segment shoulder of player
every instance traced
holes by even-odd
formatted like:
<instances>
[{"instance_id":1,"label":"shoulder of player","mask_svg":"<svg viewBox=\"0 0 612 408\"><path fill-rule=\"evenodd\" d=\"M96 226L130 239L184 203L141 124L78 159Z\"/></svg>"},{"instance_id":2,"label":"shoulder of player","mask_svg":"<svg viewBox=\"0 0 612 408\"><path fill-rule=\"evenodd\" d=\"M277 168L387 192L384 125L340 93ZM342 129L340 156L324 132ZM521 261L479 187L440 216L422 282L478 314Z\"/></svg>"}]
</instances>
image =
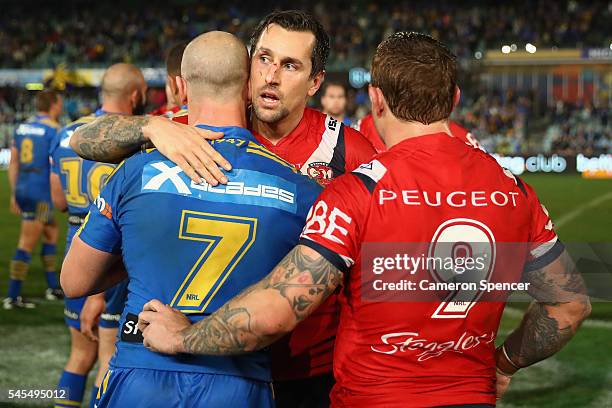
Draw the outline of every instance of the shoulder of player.
<instances>
[{"instance_id":1,"label":"shoulder of player","mask_svg":"<svg viewBox=\"0 0 612 408\"><path fill-rule=\"evenodd\" d=\"M75 130L79 127L86 124L90 123L96 119L95 115L91 114L92 115L83 116L72 122L71 122L61 129L60 132L64 133L68 133Z\"/></svg>"},{"instance_id":2,"label":"shoulder of player","mask_svg":"<svg viewBox=\"0 0 612 408\"><path fill-rule=\"evenodd\" d=\"M119 177L123 180L131 180L140 176L147 163L154 161L162 161L166 158L155 149L149 149L153 152L139 152L124 160L119 163L108 177L107 183Z\"/></svg>"},{"instance_id":3,"label":"shoulder of player","mask_svg":"<svg viewBox=\"0 0 612 408\"><path fill-rule=\"evenodd\" d=\"M346 146L350 145L349 150L349 155L353 152L362 157L364 160L373 156L376 152L370 141L362 133L350 126L348 126L329 115L311 108L307 108L306 113L311 116L311 120L314 120L320 131L324 133L328 130L344 134L344 142Z\"/></svg>"},{"instance_id":4,"label":"shoulder of player","mask_svg":"<svg viewBox=\"0 0 612 408\"><path fill-rule=\"evenodd\" d=\"M147 163L153 162L166 161L170 161L155 148L150 148L145 150L138 152L126 159L121 163L125 168L125 172L136 172L142 170Z\"/></svg>"},{"instance_id":5,"label":"shoulder of player","mask_svg":"<svg viewBox=\"0 0 612 408\"><path fill-rule=\"evenodd\" d=\"M352 148L348 152L354 152L362 156L366 155L366 159L372 157L376 152L376 151L370 140L359 131L349 126L342 124L346 145L351 144Z\"/></svg>"},{"instance_id":6,"label":"shoulder of player","mask_svg":"<svg viewBox=\"0 0 612 408\"><path fill-rule=\"evenodd\" d=\"M483 172L489 171L498 175L500 180L514 187L518 191L520 191L520 195L529 200L537 196L532 187L525 182L519 177L515 175L508 169L501 166L495 157L481 149L473 146L466 143L466 145L469 149L471 155L474 155L476 160L478 160Z\"/></svg>"},{"instance_id":7,"label":"shoulder of player","mask_svg":"<svg viewBox=\"0 0 612 408\"><path fill-rule=\"evenodd\" d=\"M42 125L55 131L57 131L61 129L61 125L57 122L47 118L43 119L41 119L39 123Z\"/></svg>"},{"instance_id":8,"label":"shoulder of player","mask_svg":"<svg viewBox=\"0 0 612 408\"><path fill-rule=\"evenodd\" d=\"M365 188L370 194L373 194L375 190L379 185L381 181L385 177L396 160L392 152L384 152L374 156L371 160L360 165L349 174L355 177Z\"/></svg>"},{"instance_id":9,"label":"shoulder of player","mask_svg":"<svg viewBox=\"0 0 612 408\"><path fill-rule=\"evenodd\" d=\"M263 158L268 159L265 161L270 161L275 163L293 172L295 172L294 166L270 150L264 145L254 141L249 141L246 147L246 153L250 154L254 154ZM227 144L224 143L214 145L217 150L217 146L221 147ZM239 154L238 157L242 157Z\"/></svg>"}]
</instances>

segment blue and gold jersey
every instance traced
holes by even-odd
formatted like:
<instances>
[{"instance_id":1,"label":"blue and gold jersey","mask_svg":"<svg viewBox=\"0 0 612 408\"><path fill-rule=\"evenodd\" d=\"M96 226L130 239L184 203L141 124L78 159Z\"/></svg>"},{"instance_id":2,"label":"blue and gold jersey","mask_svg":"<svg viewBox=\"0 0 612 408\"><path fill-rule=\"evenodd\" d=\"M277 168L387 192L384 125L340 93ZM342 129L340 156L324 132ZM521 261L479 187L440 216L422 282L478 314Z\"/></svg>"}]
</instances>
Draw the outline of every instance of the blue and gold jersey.
<instances>
[{"instance_id":1,"label":"blue and gold jersey","mask_svg":"<svg viewBox=\"0 0 612 408\"><path fill-rule=\"evenodd\" d=\"M59 124L51 119L46 115L35 115L17 127L14 134L13 145L17 150L19 167L19 171L16 186L16 195L24 195L36 197L42 200L50 201L50 184L49 180L50 172L50 163L49 158L53 140L59 128Z\"/></svg>"},{"instance_id":2,"label":"blue and gold jersey","mask_svg":"<svg viewBox=\"0 0 612 408\"><path fill-rule=\"evenodd\" d=\"M70 146L70 139L75 130L79 127L92 121L97 117L106 113L100 109L93 114L83 117L65 127L56 135L51 153L53 165L51 170L59 175L68 205L68 212L72 215L85 215L94 199L98 196L101 188L116 166L112 164L91 161L80 158Z\"/></svg>"},{"instance_id":3,"label":"blue and gold jersey","mask_svg":"<svg viewBox=\"0 0 612 408\"><path fill-rule=\"evenodd\" d=\"M261 279L296 245L308 211L321 189L319 185L294 171L293 167L258 143L250 132L239 127L205 128L225 133L223 139L212 141L213 147L232 163L233 170L227 173L229 181L226 185L197 184L191 181L179 167L155 150L132 157L119 166L95 201L80 234L82 241L99 250L122 255L129 277L128 298L121 322L121 331L116 354L111 364L115 367L140 368L225 374L268 381L270 377L268 355L264 351L231 357L207 356L169 356L153 353L142 346L142 338L135 327L137 316L146 302L156 298L183 312L194 322L213 312L245 288Z\"/></svg>"}]
</instances>

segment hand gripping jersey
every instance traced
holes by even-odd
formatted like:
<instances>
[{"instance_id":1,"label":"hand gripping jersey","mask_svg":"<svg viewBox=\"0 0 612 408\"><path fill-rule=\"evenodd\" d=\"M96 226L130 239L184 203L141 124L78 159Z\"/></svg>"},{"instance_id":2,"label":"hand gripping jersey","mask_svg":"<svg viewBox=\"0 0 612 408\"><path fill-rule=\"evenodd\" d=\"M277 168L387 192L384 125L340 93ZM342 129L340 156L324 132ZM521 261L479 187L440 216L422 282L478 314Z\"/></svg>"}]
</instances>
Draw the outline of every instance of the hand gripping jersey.
<instances>
[{"instance_id":1,"label":"hand gripping jersey","mask_svg":"<svg viewBox=\"0 0 612 408\"><path fill-rule=\"evenodd\" d=\"M524 267L541 268L556 259L564 249L552 229L552 223L531 187L504 170L486 153L444 133L439 133L404 140L352 172L337 179L323 192L311 210L300 243L312 247L345 272L345 282L340 296L341 318L335 345L334 372L337 383L332 392L332 405L346 407L377 406L393 407L416 406L435 406L478 403L495 404L495 377L494 342L504 305L503 301L460 303L433 301L369 301L363 298L361 282L371 265L362 268L365 244L384 243L387 247L396 243L434 243L467 244L457 241L473 235L488 245L495 243L524 243L530 249L503 267L515 279L520 278Z\"/></svg>"},{"instance_id":2,"label":"hand gripping jersey","mask_svg":"<svg viewBox=\"0 0 612 408\"><path fill-rule=\"evenodd\" d=\"M59 128L59 124L45 115L35 115L17 127L14 135L13 146L17 149L19 168L15 189L15 195L23 213L24 219L34 219L33 213L48 213L51 207L50 188L50 163L49 159L52 141ZM38 211L41 205L47 208L43 211Z\"/></svg>"},{"instance_id":3,"label":"hand gripping jersey","mask_svg":"<svg viewBox=\"0 0 612 408\"><path fill-rule=\"evenodd\" d=\"M376 149L377 153L383 152L387 150L383 142L374 125L372 114L370 113L357 122L357 128L372 144ZM475 147L482 148L478 142L469 131L456 122L451 120L450 119L449 124L451 135Z\"/></svg>"},{"instance_id":4,"label":"hand gripping jersey","mask_svg":"<svg viewBox=\"0 0 612 408\"><path fill-rule=\"evenodd\" d=\"M201 127L225 133L224 139L212 141L213 146L233 165L227 185L215 187L207 184L194 184L177 166L155 150L134 156L120 165L92 206L86 222L80 232L80 238L92 247L105 252L121 254L129 276L128 298L121 320L120 338L111 365L120 368L137 368L230 375L264 381L270 381L269 359L266 351L226 357L212 356L168 356L151 352L142 345L142 337L136 326L137 316L146 302L155 298L187 314L191 321L195 322L210 314L245 288L263 278L296 244L308 210L321 189L316 183L296 173L291 166L259 144L247 130L235 127Z\"/></svg>"},{"instance_id":5,"label":"hand gripping jersey","mask_svg":"<svg viewBox=\"0 0 612 408\"><path fill-rule=\"evenodd\" d=\"M313 109L306 108L302 120L292 132L274 145L261 136L256 135L257 139L270 150L296 167L301 173L326 186L334 178L351 171L364 162L368 161L375 153L374 148L360 133L327 115ZM273 375L275 380L283 380L304 378L331 372L332 366L334 341L339 319L339 310L337 302L337 295L333 294L310 316L299 324L291 334L273 345Z\"/></svg>"}]
</instances>

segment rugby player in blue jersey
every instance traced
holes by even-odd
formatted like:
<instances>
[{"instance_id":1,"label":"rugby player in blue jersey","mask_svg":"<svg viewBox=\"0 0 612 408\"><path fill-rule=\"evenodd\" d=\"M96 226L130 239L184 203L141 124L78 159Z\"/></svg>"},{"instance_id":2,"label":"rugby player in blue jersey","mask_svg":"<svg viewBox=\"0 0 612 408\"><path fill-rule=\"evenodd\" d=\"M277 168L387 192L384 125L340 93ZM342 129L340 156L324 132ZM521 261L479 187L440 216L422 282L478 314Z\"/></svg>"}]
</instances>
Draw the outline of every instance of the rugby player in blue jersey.
<instances>
[{"instance_id":1,"label":"rugby player in blue jersey","mask_svg":"<svg viewBox=\"0 0 612 408\"><path fill-rule=\"evenodd\" d=\"M198 37L186 47L182 61L180 85L186 89L189 106L189 124L224 133L224 138L213 141L213 147L231 162L232 170L227 172L228 184L221 186L194 183L180 168L156 150L134 156L120 165L92 206L86 222L74 240L63 265L62 284L69 296L81 296L102 290L122 278L122 274L109 272L118 262L123 261L129 278L127 303L121 319L121 332L108 373L102 383L98 406L136 407L273 407L269 358L267 351L230 357L166 356L148 350L137 327L138 313L150 299L157 298L186 314L192 322L200 321L241 290L263 277L261 271L276 264L295 245L310 206L320 191L320 186L295 171L292 166L269 151L246 129L249 59L245 46L233 35L221 32L211 32Z\"/></svg>"},{"instance_id":2,"label":"rugby player in blue jersey","mask_svg":"<svg viewBox=\"0 0 612 408\"><path fill-rule=\"evenodd\" d=\"M102 102L101 108L91 115L83 117L68 125L57 134L52 151L52 173L51 180L54 205L69 212L66 251L70 248L71 241L83 222L91 204L114 169L115 165L90 161L82 159L71 149L69 142L75 130L101 116L108 114L131 115L141 113L144 109L147 87L142 72L133 64L119 63L108 68L104 74L100 85ZM82 402L88 373L98 358L98 371L92 391L92 401L97 394L97 390L108 367L108 363L113 353L119 322L119 317L123 309L125 298L125 281L98 295L75 298L66 297L64 313L65 321L70 330L71 338L71 351L57 388L67 390L65 395L55 401L56 406L73 406Z\"/></svg>"},{"instance_id":3,"label":"rugby player in blue jersey","mask_svg":"<svg viewBox=\"0 0 612 408\"><path fill-rule=\"evenodd\" d=\"M36 304L24 300L21 295L22 284L27 275L33 251L42 234L43 242L41 255L48 286L45 296L49 301L64 297L58 285L56 270L56 244L58 236L57 226L52 216L49 175L50 171L49 154L52 141L60 126L58 121L63 105L62 97L55 91L46 90L38 93L36 97L36 114L17 127L11 149L11 160L9 166L9 181L11 188L11 209L15 214L20 214L22 219L18 246L14 256L9 265L9 273L10 277L8 295L3 302L3 309L10 310L16 308L34 308Z\"/></svg>"}]
</instances>

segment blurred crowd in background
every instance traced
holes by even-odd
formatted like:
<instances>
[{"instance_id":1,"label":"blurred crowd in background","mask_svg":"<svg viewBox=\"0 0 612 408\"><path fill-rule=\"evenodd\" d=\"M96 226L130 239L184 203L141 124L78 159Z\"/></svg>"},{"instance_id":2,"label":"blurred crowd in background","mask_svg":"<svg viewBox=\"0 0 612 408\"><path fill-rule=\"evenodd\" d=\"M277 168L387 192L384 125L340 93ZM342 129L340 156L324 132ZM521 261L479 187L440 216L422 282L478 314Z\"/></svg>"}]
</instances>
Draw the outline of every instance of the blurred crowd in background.
<instances>
[{"instance_id":1,"label":"blurred crowd in background","mask_svg":"<svg viewBox=\"0 0 612 408\"><path fill-rule=\"evenodd\" d=\"M80 66L103 66L121 61L150 66L162 66L165 50L176 42L190 39L205 31L219 29L232 32L246 40L261 17L276 8L297 8L310 11L323 23L333 41L328 69L333 70L367 65L377 44L393 32L403 30L426 32L446 43L460 57L472 59L476 52L499 48L510 42L532 43L542 47L565 47L602 46L609 43L612 1L544 0L540 1L518 0L505 2L418 0L414 1L370 0L335 1L331 2L298 0L284 3L278 0L261 0L256 2L183 0L179 2L145 1L124 1L112 7L109 2L71 1L58 2L34 2L30 8L31 14L24 17L21 2L3 2L0 18L0 66L5 67L49 67L62 62Z\"/></svg>"},{"instance_id":2,"label":"blurred crowd in background","mask_svg":"<svg viewBox=\"0 0 612 408\"><path fill-rule=\"evenodd\" d=\"M105 67L118 61L132 62L144 67L163 67L166 50L177 42L190 39L205 31L219 29L232 32L247 42L250 33L263 15L277 8L300 8L313 12L328 31L332 40L328 72L345 72L355 66L368 67L371 55L380 41L394 31L410 30L428 33L443 41L459 56L462 99L452 117L469 130L488 151L504 154L529 154L535 152L567 154L596 154L612 152L611 102L604 100L597 107L588 101L571 103L560 100L544 103L528 91L486 89L479 81L472 63L482 57L487 50L500 48L502 44L531 42L539 47L604 47L612 42L612 1L543 0L536 2L525 0L509 2L477 1L378 1L364 0L324 2L299 1L285 4L281 1L242 2L235 0L221 2L184 0L171 2L128 0L114 7L110 3L73 0L64 2L31 2L30 14L24 16L22 5L14 0L4 4L0 20L0 68L51 68L61 63L73 67ZM8 146L15 125L32 114L33 92L0 86L0 148ZM93 88L77 88L66 91L64 123L95 110L97 103L97 90ZM347 90L346 115L354 124L369 111L367 88L351 89ZM151 88L148 95L148 107L151 111L164 104L164 89ZM320 106L321 91L310 101L313 106Z\"/></svg>"}]
</instances>

